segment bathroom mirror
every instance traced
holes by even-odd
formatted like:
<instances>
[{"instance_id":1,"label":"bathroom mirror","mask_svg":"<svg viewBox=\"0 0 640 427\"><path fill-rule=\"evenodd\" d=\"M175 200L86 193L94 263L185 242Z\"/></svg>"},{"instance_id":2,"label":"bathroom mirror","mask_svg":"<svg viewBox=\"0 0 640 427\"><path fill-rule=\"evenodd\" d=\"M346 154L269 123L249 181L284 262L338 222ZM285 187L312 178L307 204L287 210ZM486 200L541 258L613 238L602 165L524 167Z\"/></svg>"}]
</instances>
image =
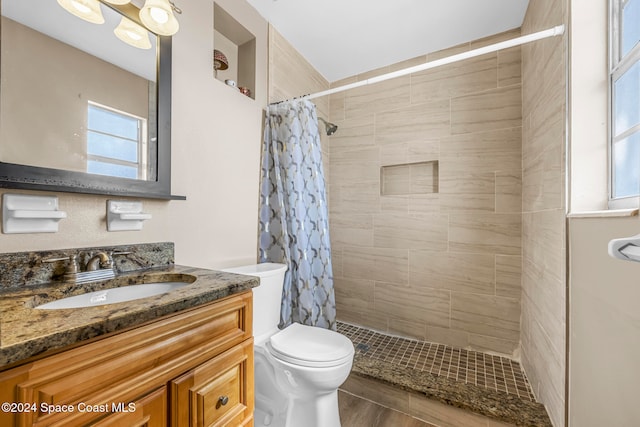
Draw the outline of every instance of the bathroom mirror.
<instances>
[{"instance_id":1,"label":"bathroom mirror","mask_svg":"<svg viewBox=\"0 0 640 427\"><path fill-rule=\"evenodd\" d=\"M150 41L142 49L122 41L114 32L125 16L132 22L139 24L138 7L132 4L117 6L106 3L98 3L105 23L93 24L66 12L55 0L2 0L0 6L2 13L0 51L0 187L172 199L185 198L171 195L170 147L171 75L171 38L158 36L143 29L141 37Z\"/></svg>"}]
</instances>

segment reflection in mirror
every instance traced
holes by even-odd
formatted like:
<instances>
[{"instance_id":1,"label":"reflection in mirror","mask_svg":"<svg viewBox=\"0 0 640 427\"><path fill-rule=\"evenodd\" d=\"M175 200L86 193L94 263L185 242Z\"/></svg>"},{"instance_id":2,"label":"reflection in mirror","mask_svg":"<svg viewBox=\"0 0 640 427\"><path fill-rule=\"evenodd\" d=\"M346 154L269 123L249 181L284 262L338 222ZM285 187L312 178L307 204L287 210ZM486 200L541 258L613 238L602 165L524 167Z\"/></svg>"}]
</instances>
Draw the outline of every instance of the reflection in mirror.
<instances>
[{"instance_id":1,"label":"reflection in mirror","mask_svg":"<svg viewBox=\"0 0 640 427\"><path fill-rule=\"evenodd\" d=\"M122 16L119 12L98 1L105 23L93 24L70 14L53 0L2 0L1 41L2 45L0 125L0 162L139 180L157 181L157 123L156 110L157 36ZM127 38L142 40L140 47L135 47ZM113 33L119 27L120 34Z\"/></svg>"}]
</instances>

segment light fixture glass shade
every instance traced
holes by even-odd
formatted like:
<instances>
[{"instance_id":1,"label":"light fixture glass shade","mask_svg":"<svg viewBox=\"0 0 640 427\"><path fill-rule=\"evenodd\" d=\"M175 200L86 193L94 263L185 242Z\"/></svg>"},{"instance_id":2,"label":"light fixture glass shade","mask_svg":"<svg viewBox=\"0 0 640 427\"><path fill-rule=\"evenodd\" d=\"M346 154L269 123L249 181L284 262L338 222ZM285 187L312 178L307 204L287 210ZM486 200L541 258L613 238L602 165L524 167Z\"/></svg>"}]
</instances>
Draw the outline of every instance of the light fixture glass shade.
<instances>
[{"instance_id":1,"label":"light fixture glass shade","mask_svg":"<svg viewBox=\"0 0 640 427\"><path fill-rule=\"evenodd\" d=\"M179 30L179 24L174 15L172 7L168 0L146 0L144 5L140 11L139 15L142 22L149 30L159 35L166 36L174 35Z\"/></svg>"},{"instance_id":2,"label":"light fixture glass shade","mask_svg":"<svg viewBox=\"0 0 640 427\"><path fill-rule=\"evenodd\" d=\"M151 45L147 30L143 28L126 17L122 17L120 24L114 29L114 32L117 37L124 42L134 47L142 49L150 49Z\"/></svg>"},{"instance_id":3,"label":"light fixture glass shade","mask_svg":"<svg viewBox=\"0 0 640 427\"><path fill-rule=\"evenodd\" d=\"M105 22L101 9L100 4L97 0L57 0L58 4L70 13L86 21L97 24L101 24Z\"/></svg>"},{"instance_id":4,"label":"light fixture glass shade","mask_svg":"<svg viewBox=\"0 0 640 427\"><path fill-rule=\"evenodd\" d=\"M103 0L105 1L112 4L117 5L123 5L128 3L132 0Z\"/></svg>"}]
</instances>

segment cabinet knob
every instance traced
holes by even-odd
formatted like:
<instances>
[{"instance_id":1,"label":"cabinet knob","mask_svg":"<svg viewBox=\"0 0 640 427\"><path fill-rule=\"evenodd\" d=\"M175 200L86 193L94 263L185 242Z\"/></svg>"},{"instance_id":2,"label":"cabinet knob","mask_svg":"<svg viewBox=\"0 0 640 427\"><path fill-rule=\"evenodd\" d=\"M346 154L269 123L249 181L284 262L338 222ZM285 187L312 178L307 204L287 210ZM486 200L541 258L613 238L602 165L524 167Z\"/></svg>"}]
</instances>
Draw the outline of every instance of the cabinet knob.
<instances>
[{"instance_id":1,"label":"cabinet knob","mask_svg":"<svg viewBox=\"0 0 640 427\"><path fill-rule=\"evenodd\" d=\"M217 407L224 406L229 402L229 400L228 396L224 395L219 397Z\"/></svg>"}]
</instances>

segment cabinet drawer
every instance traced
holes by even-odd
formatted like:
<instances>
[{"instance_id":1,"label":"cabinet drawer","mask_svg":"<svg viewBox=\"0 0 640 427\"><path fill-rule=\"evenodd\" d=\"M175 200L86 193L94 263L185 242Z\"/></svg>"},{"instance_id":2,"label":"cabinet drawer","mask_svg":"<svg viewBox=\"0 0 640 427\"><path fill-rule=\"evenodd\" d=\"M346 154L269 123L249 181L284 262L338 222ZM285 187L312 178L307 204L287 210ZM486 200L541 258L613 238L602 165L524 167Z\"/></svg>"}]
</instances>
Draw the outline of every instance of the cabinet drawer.
<instances>
[{"instance_id":1,"label":"cabinet drawer","mask_svg":"<svg viewBox=\"0 0 640 427\"><path fill-rule=\"evenodd\" d=\"M93 427L167 427L167 387L165 386L134 402L130 405L123 406L116 409L122 411L110 415L90 425Z\"/></svg>"},{"instance_id":2,"label":"cabinet drawer","mask_svg":"<svg viewBox=\"0 0 640 427\"><path fill-rule=\"evenodd\" d=\"M172 406L171 410L172 426L210 427L243 425L253 418L253 339L248 341L203 364L174 380L170 384Z\"/></svg>"}]
</instances>

